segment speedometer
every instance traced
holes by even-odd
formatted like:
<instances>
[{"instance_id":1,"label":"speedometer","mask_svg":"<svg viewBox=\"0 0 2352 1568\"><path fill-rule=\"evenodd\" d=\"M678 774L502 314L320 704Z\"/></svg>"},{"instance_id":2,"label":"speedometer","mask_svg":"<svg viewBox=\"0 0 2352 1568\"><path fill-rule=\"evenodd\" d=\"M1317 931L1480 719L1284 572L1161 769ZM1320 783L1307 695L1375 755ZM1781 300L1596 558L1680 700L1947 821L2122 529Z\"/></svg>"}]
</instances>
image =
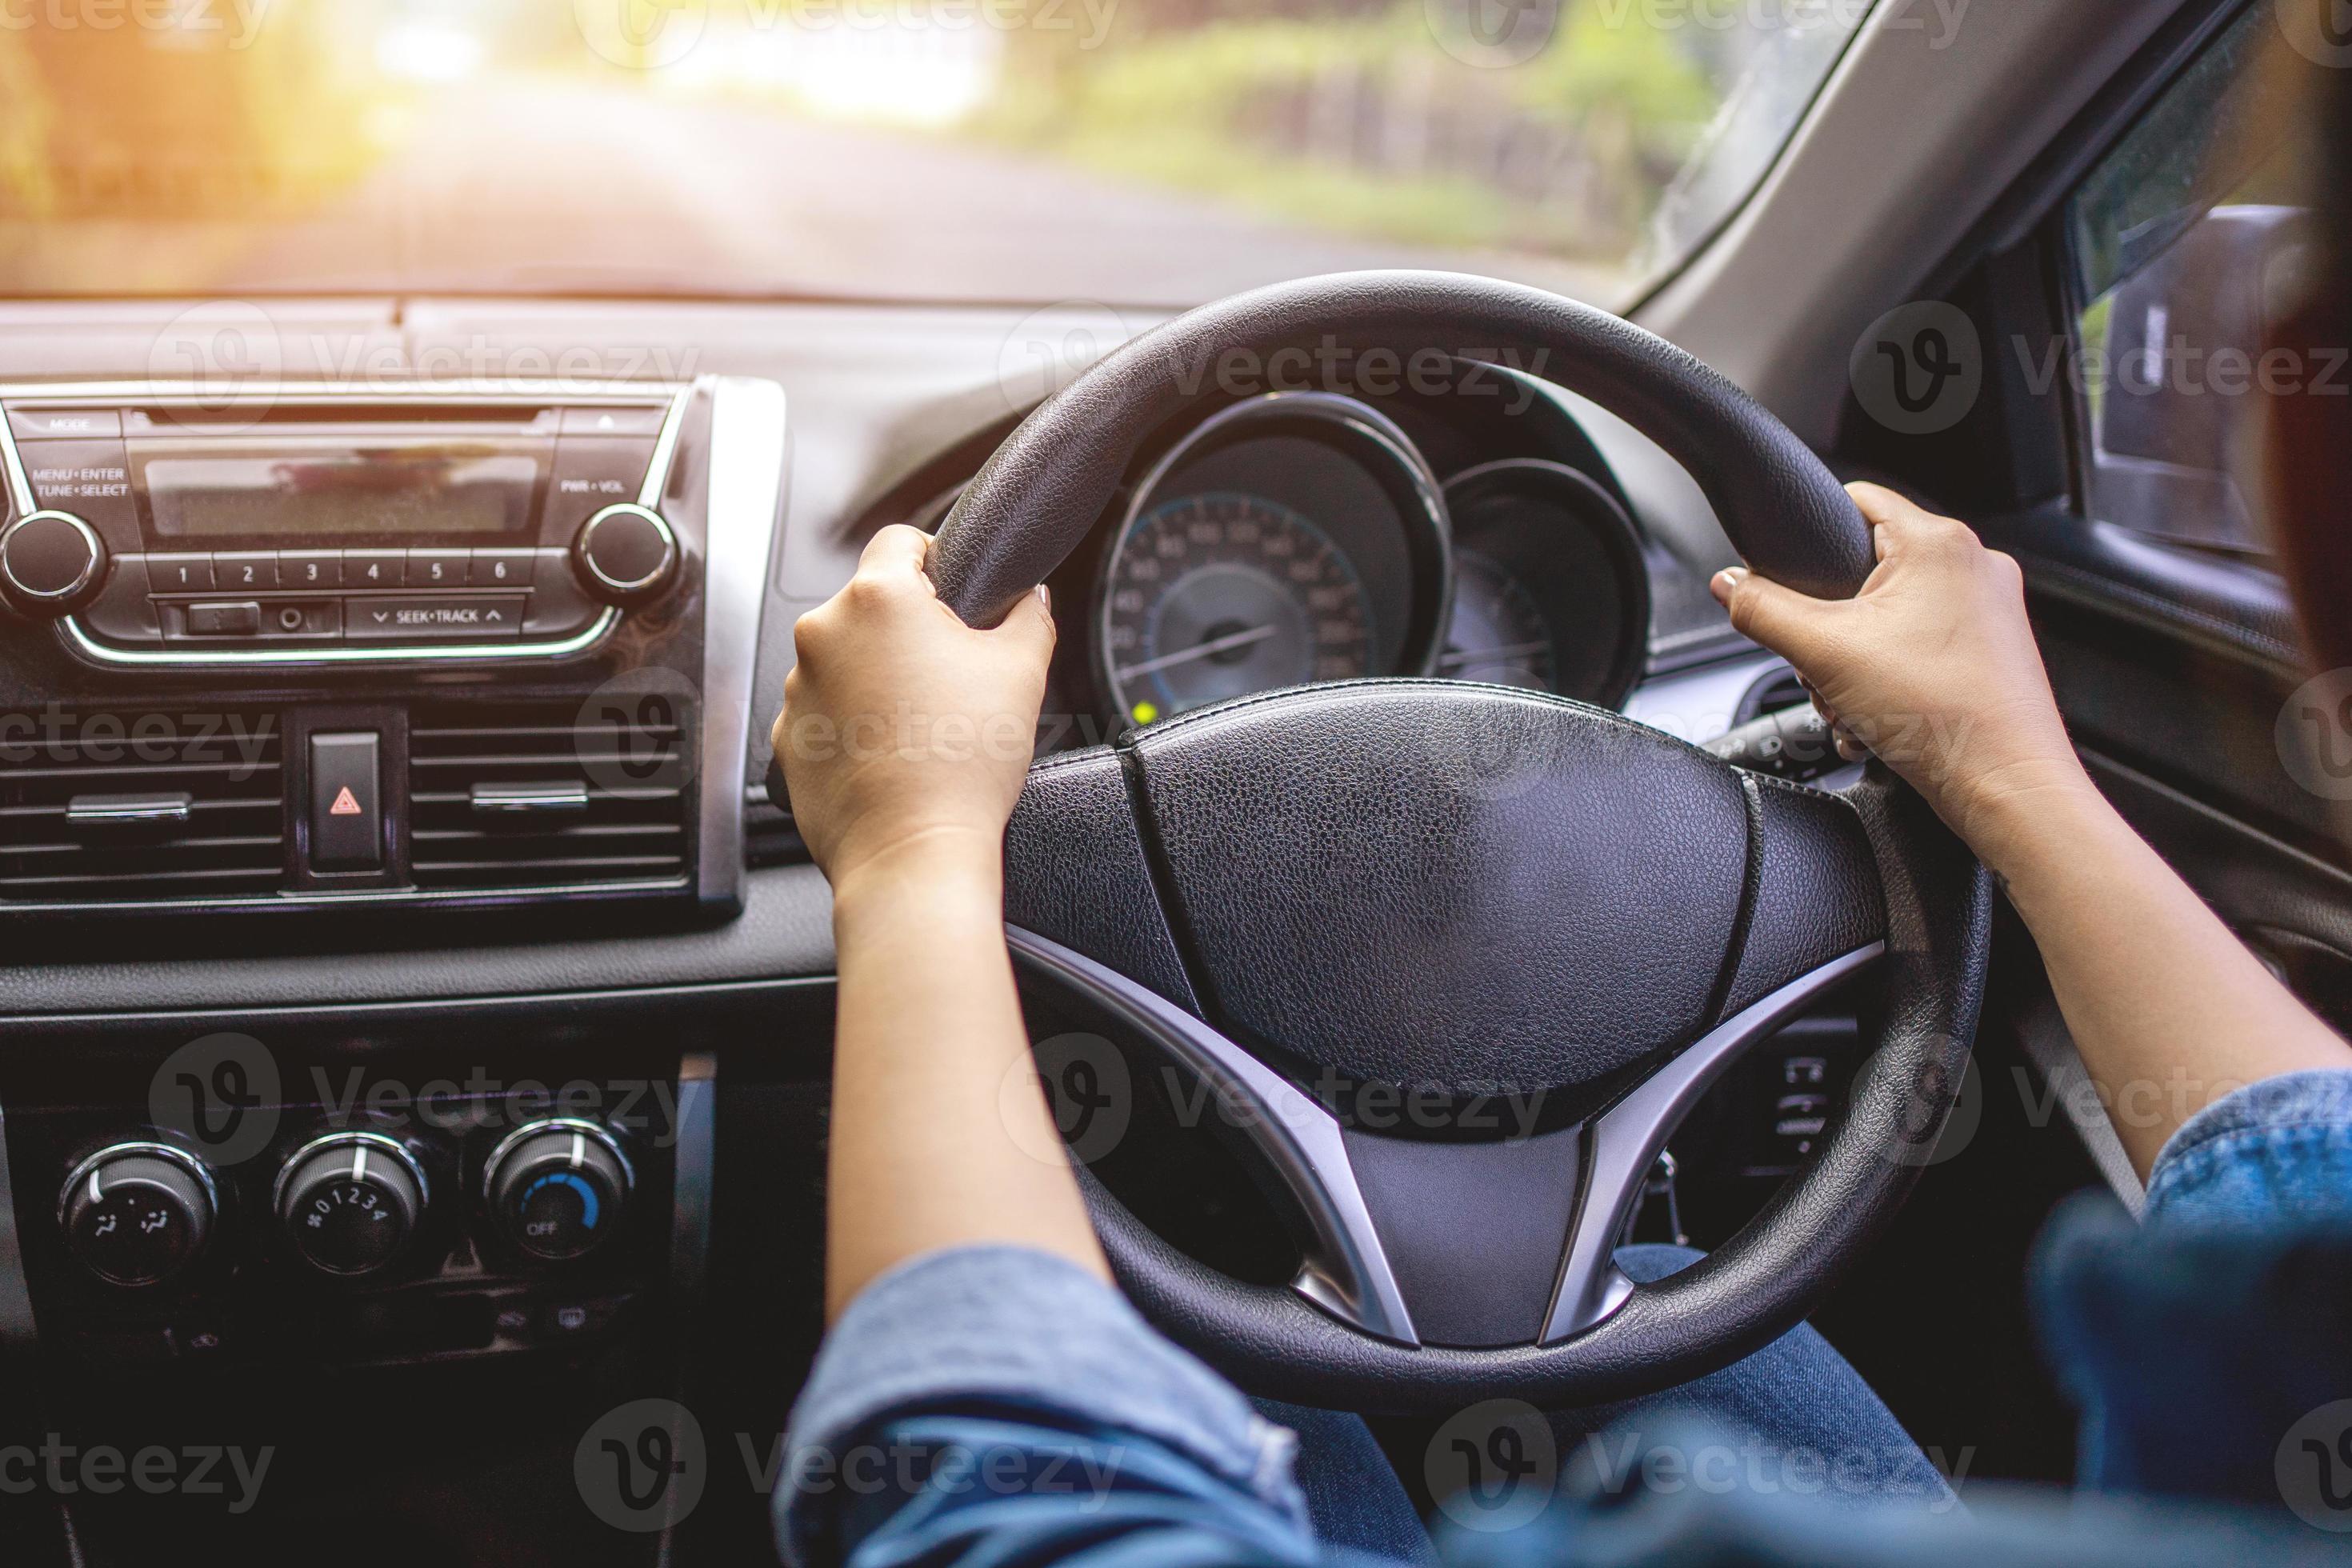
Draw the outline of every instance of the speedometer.
<instances>
[{"instance_id":1,"label":"speedometer","mask_svg":"<svg viewBox=\"0 0 2352 1568\"><path fill-rule=\"evenodd\" d=\"M1232 697L1311 681L1353 679L1370 673L1374 643L1372 618L1356 567L1311 521L1290 507L1252 494L1213 490L1167 500L1137 517L1118 542L1108 574L1104 639L1114 702L1128 721L1141 725Z\"/></svg>"}]
</instances>

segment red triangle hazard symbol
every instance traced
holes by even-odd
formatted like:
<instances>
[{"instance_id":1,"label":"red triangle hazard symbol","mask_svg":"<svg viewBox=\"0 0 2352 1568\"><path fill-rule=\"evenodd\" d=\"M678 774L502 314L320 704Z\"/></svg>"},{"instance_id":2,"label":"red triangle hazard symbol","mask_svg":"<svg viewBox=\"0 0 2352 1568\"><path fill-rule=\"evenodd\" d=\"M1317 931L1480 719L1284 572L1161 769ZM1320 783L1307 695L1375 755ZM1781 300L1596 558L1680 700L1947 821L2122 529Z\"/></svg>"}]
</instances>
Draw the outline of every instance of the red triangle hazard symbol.
<instances>
[{"instance_id":1,"label":"red triangle hazard symbol","mask_svg":"<svg viewBox=\"0 0 2352 1568\"><path fill-rule=\"evenodd\" d=\"M330 816L353 816L362 814L362 807L347 784L340 790L330 808Z\"/></svg>"}]
</instances>

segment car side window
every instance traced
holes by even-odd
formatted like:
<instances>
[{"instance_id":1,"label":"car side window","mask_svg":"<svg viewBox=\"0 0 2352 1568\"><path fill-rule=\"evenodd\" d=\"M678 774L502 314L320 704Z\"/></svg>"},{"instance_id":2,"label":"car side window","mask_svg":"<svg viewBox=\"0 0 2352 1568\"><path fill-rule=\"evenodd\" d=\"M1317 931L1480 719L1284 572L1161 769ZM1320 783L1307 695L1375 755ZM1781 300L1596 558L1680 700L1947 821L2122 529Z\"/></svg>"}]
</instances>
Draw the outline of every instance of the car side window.
<instances>
[{"instance_id":1,"label":"car side window","mask_svg":"<svg viewBox=\"0 0 2352 1568\"><path fill-rule=\"evenodd\" d=\"M2152 105L2070 198L2066 222L2075 306L2072 377L2078 412L2080 493L2090 519L2207 550L2257 557L2268 552L2248 464L2257 433L2256 395L2352 390L2352 370L2342 361L2264 349L2271 327L2293 303L2315 250L2306 190L2316 159L2289 110L2276 7L2251 5Z\"/></svg>"}]
</instances>

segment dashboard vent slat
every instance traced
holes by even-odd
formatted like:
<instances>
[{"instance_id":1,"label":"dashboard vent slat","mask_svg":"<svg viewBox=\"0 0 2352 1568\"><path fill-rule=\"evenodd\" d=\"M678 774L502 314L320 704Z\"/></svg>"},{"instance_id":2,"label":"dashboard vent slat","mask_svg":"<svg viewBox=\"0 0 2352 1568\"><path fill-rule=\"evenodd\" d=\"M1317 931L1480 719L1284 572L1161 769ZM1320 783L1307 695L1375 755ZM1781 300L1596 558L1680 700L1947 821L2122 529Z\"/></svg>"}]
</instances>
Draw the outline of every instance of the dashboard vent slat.
<instances>
[{"instance_id":1,"label":"dashboard vent slat","mask_svg":"<svg viewBox=\"0 0 2352 1568\"><path fill-rule=\"evenodd\" d=\"M616 728L615 715L552 703L427 706L413 710L409 735L411 876L419 889L451 891L683 882L689 867L690 714L673 710L678 704L656 699L639 706L626 728ZM497 799L522 784L549 796L548 809L480 809L480 798Z\"/></svg>"},{"instance_id":2,"label":"dashboard vent slat","mask_svg":"<svg viewBox=\"0 0 2352 1568\"><path fill-rule=\"evenodd\" d=\"M205 713L63 712L33 731L0 735L0 906L270 895L287 885L283 816L283 743L278 714L253 711ZM142 813L142 800L160 808Z\"/></svg>"}]
</instances>

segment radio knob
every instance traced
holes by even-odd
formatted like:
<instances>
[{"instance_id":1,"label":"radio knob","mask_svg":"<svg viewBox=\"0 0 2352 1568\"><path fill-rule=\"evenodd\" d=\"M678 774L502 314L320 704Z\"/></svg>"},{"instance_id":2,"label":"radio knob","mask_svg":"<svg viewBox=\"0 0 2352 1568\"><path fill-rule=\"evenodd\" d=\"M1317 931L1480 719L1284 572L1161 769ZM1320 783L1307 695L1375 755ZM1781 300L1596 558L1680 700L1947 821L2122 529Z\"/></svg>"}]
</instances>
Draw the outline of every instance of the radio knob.
<instances>
[{"instance_id":1,"label":"radio knob","mask_svg":"<svg viewBox=\"0 0 2352 1568\"><path fill-rule=\"evenodd\" d=\"M296 1152L281 1171L274 1205L289 1241L308 1262L326 1272L346 1276L371 1273L392 1262L404 1247L425 1210L425 1173L404 1146L377 1132L349 1132L320 1137Z\"/></svg>"},{"instance_id":2,"label":"radio knob","mask_svg":"<svg viewBox=\"0 0 2352 1568\"><path fill-rule=\"evenodd\" d=\"M511 1245L531 1257L553 1262L581 1257L602 1244L616 1228L632 1184L631 1169L610 1133L593 1122L566 1118L530 1123L511 1133L492 1153L485 1173L485 1192L489 1211Z\"/></svg>"},{"instance_id":3,"label":"radio knob","mask_svg":"<svg viewBox=\"0 0 2352 1568\"><path fill-rule=\"evenodd\" d=\"M111 1145L82 1162L68 1178L59 1200L58 1217L69 1252L91 1273L110 1283L127 1286L151 1285L171 1279L193 1265L205 1250L217 1212L210 1171L195 1157L166 1144L138 1142Z\"/></svg>"},{"instance_id":4,"label":"radio knob","mask_svg":"<svg viewBox=\"0 0 2352 1568\"><path fill-rule=\"evenodd\" d=\"M680 554L676 534L663 518L650 508L624 502L601 509L583 522L573 544L573 562L583 585L593 596L614 605L627 606L647 603L667 589L677 574Z\"/></svg>"},{"instance_id":5,"label":"radio knob","mask_svg":"<svg viewBox=\"0 0 2352 1568\"><path fill-rule=\"evenodd\" d=\"M109 558L105 546L91 525L78 516L59 510L37 510L23 516L0 531L0 592L21 612L41 617L59 617L73 612L95 597L105 578Z\"/></svg>"}]
</instances>

